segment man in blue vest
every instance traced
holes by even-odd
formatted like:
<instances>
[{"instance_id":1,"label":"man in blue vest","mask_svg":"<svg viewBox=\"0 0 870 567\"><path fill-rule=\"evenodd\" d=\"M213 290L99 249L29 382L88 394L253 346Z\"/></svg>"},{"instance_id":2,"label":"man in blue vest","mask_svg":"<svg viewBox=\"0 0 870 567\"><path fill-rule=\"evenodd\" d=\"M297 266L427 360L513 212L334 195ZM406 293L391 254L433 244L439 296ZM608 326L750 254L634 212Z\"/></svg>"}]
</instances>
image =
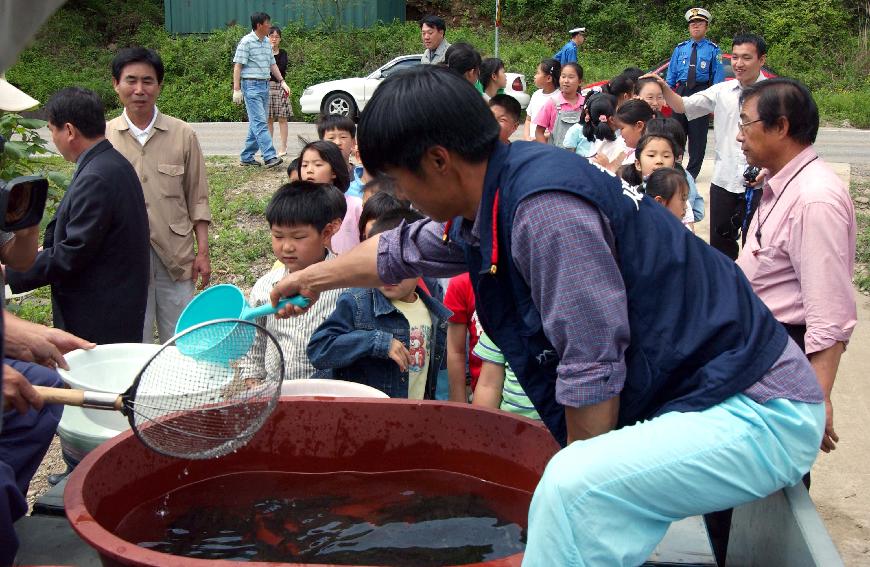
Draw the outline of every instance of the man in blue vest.
<instances>
[{"instance_id":1,"label":"man in blue vest","mask_svg":"<svg viewBox=\"0 0 870 567\"><path fill-rule=\"evenodd\" d=\"M702 8L692 8L685 13L691 38L677 45L670 60L666 79L669 86L682 96L690 96L724 80L724 73L721 60L721 52L718 46L705 37L712 17L709 11ZM675 113L674 117L681 123L688 136L688 146L689 160L686 170L697 180L704 159L709 123L709 114L689 121L684 114Z\"/></svg>"},{"instance_id":2,"label":"man in blue vest","mask_svg":"<svg viewBox=\"0 0 870 567\"><path fill-rule=\"evenodd\" d=\"M578 27L568 31L571 38L561 49L554 54L553 59L559 60L562 65L568 63L578 63L578 58L577 51L578 47L584 43L586 38L586 27Z\"/></svg>"},{"instance_id":3,"label":"man in blue vest","mask_svg":"<svg viewBox=\"0 0 870 567\"><path fill-rule=\"evenodd\" d=\"M405 195L430 218L371 238L343 257L289 275L277 284L270 299L301 293L315 300L322 290L354 286L376 286L421 274L445 278L468 270L474 286L480 323L504 354L546 425L562 444L571 443L551 460L531 502L525 565L636 565L644 562L674 520L747 502L799 481L815 459L824 426L823 395L807 359L756 296L735 263L694 237L665 208L583 159L545 145L523 141L508 145L498 142L499 126L469 82L445 69L424 66L384 80L361 115L359 145L367 170L388 172L396 178ZM284 307L280 316L291 316L300 310Z\"/></svg>"}]
</instances>

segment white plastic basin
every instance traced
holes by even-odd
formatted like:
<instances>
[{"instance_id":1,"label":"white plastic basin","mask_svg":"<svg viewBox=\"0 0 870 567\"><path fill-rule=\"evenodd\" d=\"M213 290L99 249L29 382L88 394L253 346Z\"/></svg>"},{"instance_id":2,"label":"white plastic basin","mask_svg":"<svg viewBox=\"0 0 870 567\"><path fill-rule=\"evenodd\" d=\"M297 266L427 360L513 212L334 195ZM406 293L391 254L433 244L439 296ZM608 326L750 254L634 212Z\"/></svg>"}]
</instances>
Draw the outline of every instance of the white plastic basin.
<instances>
[{"instance_id":1,"label":"white plastic basin","mask_svg":"<svg viewBox=\"0 0 870 567\"><path fill-rule=\"evenodd\" d=\"M282 382L281 396L320 396L343 397L384 398L389 397L382 391L367 385L347 381L330 379L303 379L299 380L286 380Z\"/></svg>"},{"instance_id":2,"label":"white plastic basin","mask_svg":"<svg viewBox=\"0 0 870 567\"><path fill-rule=\"evenodd\" d=\"M76 407L65 407L62 418L58 426L57 431L64 453L78 463L91 451L104 442L123 432L128 427L125 419L124 428L120 430L105 427L90 419L85 412L100 413L99 410L86 410ZM101 412L105 413L121 415L117 412Z\"/></svg>"},{"instance_id":3,"label":"white plastic basin","mask_svg":"<svg viewBox=\"0 0 870 567\"><path fill-rule=\"evenodd\" d=\"M155 353L160 349L162 345L135 343L118 343L98 346L90 350L76 350L64 355L70 367L69 371L58 369L62 379L70 386L77 389L101 392L121 393L128 389L142 368ZM103 410L83 409L82 412L87 419L78 424L87 428L80 433L88 434L90 425L95 426L94 431L99 434L105 429L121 432L129 428L128 420L120 412Z\"/></svg>"}]
</instances>

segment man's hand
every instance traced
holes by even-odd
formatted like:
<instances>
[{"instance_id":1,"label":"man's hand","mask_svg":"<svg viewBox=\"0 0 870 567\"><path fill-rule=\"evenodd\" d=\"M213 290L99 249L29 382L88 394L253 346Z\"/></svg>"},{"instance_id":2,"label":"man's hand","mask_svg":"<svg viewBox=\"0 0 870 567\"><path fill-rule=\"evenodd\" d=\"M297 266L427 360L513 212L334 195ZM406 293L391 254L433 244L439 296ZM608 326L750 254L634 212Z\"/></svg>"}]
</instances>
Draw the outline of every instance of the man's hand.
<instances>
[{"instance_id":1,"label":"man's hand","mask_svg":"<svg viewBox=\"0 0 870 567\"><path fill-rule=\"evenodd\" d=\"M672 91L671 87L667 83L664 78L656 73L652 72L643 75L638 79L655 79L657 83L661 86L663 92Z\"/></svg>"},{"instance_id":2,"label":"man's hand","mask_svg":"<svg viewBox=\"0 0 870 567\"><path fill-rule=\"evenodd\" d=\"M63 356L64 353L80 348L91 349L96 345L61 330L45 327L45 331L41 333L33 333L24 348L15 358L28 362L32 362L50 368L55 368L59 367L69 371L69 367Z\"/></svg>"},{"instance_id":3,"label":"man's hand","mask_svg":"<svg viewBox=\"0 0 870 567\"><path fill-rule=\"evenodd\" d=\"M95 344L59 329L44 326L20 319L5 312L6 325L5 344L8 356L27 362L33 362L51 368L60 367L68 371L69 367L62 355L76 349L88 349L95 348Z\"/></svg>"},{"instance_id":4,"label":"man's hand","mask_svg":"<svg viewBox=\"0 0 870 567\"><path fill-rule=\"evenodd\" d=\"M411 357L408 348L400 341L394 338L393 337L388 354L389 358L397 364L402 372L406 372L411 363Z\"/></svg>"},{"instance_id":5,"label":"man's hand","mask_svg":"<svg viewBox=\"0 0 870 567\"><path fill-rule=\"evenodd\" d=\"M821 451L828 453L836 448L836 443L840 440L833 427L833 410L831 400L831 395L840 359L845 349L845 343L838 341L829 347L820 351L814 352L809 355L810 362L825 396L826 421L825 429L820 447Z\"/></svg>"},{"instance_id":6,"label":"man's hand","mask_svg":"<svg viewBox=\"0 0 870 567\"><path fill-rule=\"evenodd\" d=\"M237 105L241 105L243 102L243 95L241 90L239 88L238 90L234 89L233 91L232 98L233 103Z\"/></svg>"},{"instance_id":7,"label":"man's hand","mask_svg":"<svg viewBox=\"0 0 870 567\"><path fill-rule=\"evenodd\" d=\"M829 397L825 399L826 418L825 429L820 448L823 452L830 453L831 451L836 449L836 443L840 440L834 429L833 424L833 412L832 403Z\"/></svg>"},{"instance_id":8,"label":"man's hand","mask_svg":"<svg viewBox=\"0 0 870 567\"><path fill-rule=\"evenodd\" d=\"M202 278L197 289L202 290L206 288L210 281L211 270L210 259L208 253L198 253L195 258L192 269L192 280L195 286L198 278Z\"/></svg>"},{"instance_id":9,"label":"man's hand","mask_svg":"<svg viewBox=\"0 0 870 567\"><path fill-rule=\"evenodd\" d=\"M649 73L640 77L640 79L654 79L658 83L662 90L667 105L675 112L679 114L684 114L686 109L683 101L683 97L677 94L664 79L656 73Z\"/></svg>"},{"instance_id":10,"label":"man's hand","mask_svg":"<svg viewBox=\"0 0 870 567\"><path fill-rule=\"evenodd\" d=\"M304 313L316 302L319 297L319 293L311 289L303 282L302 275L305 270L290 273L277 282L270 293L270 299L273 306L276 306L281 299L298 295L302 295L310 300L310 305L306 308L301 308L292 304L288 304L276 313L276 318L287 318L297 316Z\"/></svg>"},{"instance_id":11,"label":"man's hand","mask_svg":"<svg viewBox=\"0 0 870 567\"><path fill-rule=\"evenodd\" d=\"M31 406L38 411L42 409L43 405L43 399L24 376L19 372L9 365L3 364L3 371L2 389L3 393L3 410L14 408L21 414L26 414Z\"/></svg>"},{"instance_id":12,"label":"man's hand","mask_svg":"<svg viewBox=\"0 0 870 567\"><path fill-rule=\"evenodd\" d=\"M763 167L759 172L755 179L755 183L752 184L753 188L763 187L764 183L767 178L769 174L769 170Z\"/></svg>"}]
</instances>

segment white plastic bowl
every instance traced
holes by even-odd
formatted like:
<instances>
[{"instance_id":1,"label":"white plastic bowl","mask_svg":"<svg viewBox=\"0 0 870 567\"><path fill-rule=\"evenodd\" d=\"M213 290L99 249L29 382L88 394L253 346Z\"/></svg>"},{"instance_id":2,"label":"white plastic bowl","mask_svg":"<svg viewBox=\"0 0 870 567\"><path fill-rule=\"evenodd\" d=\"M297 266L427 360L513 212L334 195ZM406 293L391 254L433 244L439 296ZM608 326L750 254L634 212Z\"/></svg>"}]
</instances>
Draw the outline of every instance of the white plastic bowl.
<instances>
[{"instance_id":1,"label":"white plastic bowl","mask_svg":"<svg viewBox=\"0 0 870 567\"><path fill-rule=\"evenodd\" d=\"M76 407L65 407L62 418L58 426L57 431L64 453L76 462L80 462L88 453L104 442L118 435L128 428L126 420L124 422L124 427L120 430L105 427L91 420L85 412L90 411L99 413L99 410L86 410ZM101 412L111 414L116 412Z\"/></svg>"},{"instance_id":2,"label":"white plastic bowl","mask_svg":"<svg viewBox=\"0 0 870 567\"><path fill-rule=\"evenodd\" d=\"M389 398L384 392L367 385L347 381L330 379L303 379L299 380L283 380L281 391L281 396L320 396L343 397L382 398Z\"/></svg>"},{"instance_id":3,"label":"white plastic bowl","mask_svg":"<svg viewBox=\"0 0 870 567\"><path fill-rule=\"evenodd\" d=\"M128 389L142 368L155 353L160 349L162 345L135 343L118 343L98 346L90 350L76 350L64 355L70 367L69 371L58 369L62 379L70 386L77 389L100 392L121 393ZM77 424L86 428L80 432L86 434L90 432L90 423L95 426L93 431L100 435L104 428L120 432L130 428L127 419L120 412L104 410L82 409L87 420Z\"/></svg>"},{"instance_id":4,"label":"white plastic bowl","mask_svg":"<svg viewBox=\"0 0 870 567\"><path fill-rule=\"evenodd\" d=\"M120 343L114 344L99 345L90 350L76 350L64 355L70 367L69 371L60 369L59 372L64 380L72 387L84 390L121 393L129 387L146 362L158 352L162 345L137 343Z\"/></svg>"}]
</instances>

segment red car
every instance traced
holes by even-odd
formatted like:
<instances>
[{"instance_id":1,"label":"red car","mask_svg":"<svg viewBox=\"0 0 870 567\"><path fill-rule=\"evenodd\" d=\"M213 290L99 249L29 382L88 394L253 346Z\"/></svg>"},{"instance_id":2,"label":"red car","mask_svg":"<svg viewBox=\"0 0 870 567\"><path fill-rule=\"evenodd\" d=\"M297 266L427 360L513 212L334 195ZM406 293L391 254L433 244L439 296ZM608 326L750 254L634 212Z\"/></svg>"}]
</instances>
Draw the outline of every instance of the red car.
<instances>
[{"instance_id":1,"label":"red car","mask_svg":"<svg viewBox=\"0 0 870 567\"><path fill-rule=\"evenodd\" d=\"M722 53L722 64L725 76L725 80L734 80L735 76L731 66L731 53ZM581 93L586 96L591 92L599 92L602 86L609 82L605 80L589 84L581 89ZM658 74L664 78L666 77L670 59L667 59L656 67L648 71L649 72ZM770 68L763 66L761 70L762 74L767 78L772 78L777 76ZM670 116L672 111L669 107L665 106L662 110L663 116Z\"/></svg>"}]
</instances>

